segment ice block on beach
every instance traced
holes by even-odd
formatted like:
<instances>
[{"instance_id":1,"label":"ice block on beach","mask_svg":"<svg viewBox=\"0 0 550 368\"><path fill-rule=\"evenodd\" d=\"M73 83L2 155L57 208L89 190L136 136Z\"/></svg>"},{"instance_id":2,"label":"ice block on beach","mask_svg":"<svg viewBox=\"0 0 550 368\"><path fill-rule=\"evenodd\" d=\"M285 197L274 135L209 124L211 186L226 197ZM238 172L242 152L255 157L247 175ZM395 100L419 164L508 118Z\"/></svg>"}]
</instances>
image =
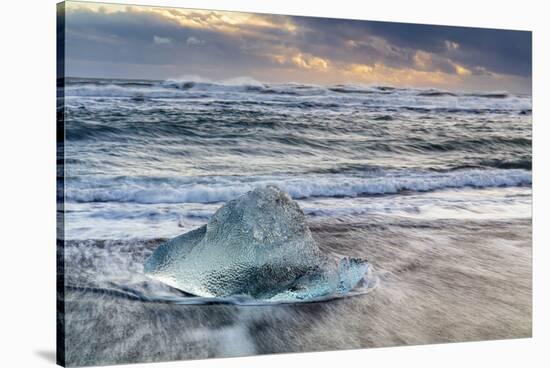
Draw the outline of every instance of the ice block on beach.
<instances>
[{"instance_id":1,"label":"ice block on beach","mask_svg":"<svg viewBox=\"0 0 550 368\"><path fill-rule=\"evenodd\" d=\"M177 237L159 246L144 264L144 270L147 275L183 291L199 296L210 297L220 297L243 295L261 299L305 299L346 292L354 288L363 278L368 268L368 263L362 259L339 258L323 253L313 238L305 220L305 216L298 204L285 193L273 185L256 189L228 202L218 209L206 225Z\"/></svg>"}]
</instances>

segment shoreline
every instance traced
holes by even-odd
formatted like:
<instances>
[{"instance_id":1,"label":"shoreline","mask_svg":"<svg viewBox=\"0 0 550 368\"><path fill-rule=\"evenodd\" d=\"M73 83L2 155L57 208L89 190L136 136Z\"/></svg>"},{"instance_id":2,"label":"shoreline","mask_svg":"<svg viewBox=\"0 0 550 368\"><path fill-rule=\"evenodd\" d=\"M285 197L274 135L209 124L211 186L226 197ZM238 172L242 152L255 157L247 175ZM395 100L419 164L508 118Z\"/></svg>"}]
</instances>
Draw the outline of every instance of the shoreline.
<instances>
[{"instance_id":1,"label":"shoreline","mask_svg":"<svg viewBox=\"0 0 550 368\"><path fill-rule=\"evenodd\" d=\"M459 220L435 221L400 219L392 222L381 216L365 222L347 223L309 222L313 236L324 250L367 258L380 277L380 285L373 293L323 302L266 306L212 305L180 305L129 300L112 295L99 295L82 291L66 291L66 337L72 342L66 351L68 365L86 365L249 355L442 343L530 337L532 333L531 276L531 220L481 221ZM81 248L83 253L68 254L66 276L75 280L87 280L88 274L85 266L97 267L93 282L118 282L103 267L112 267L113 276L124 272L124 267L138 272L138 263L157 245L158 241L133 242L129 241L89 241L79 248L78 241L69 241L66 249ZM124 255L131 253L134 261L124 264L116 249ZM94 260L91 255L94 249L105 258ZM81 270L82 274L74 275L75 270ZM88 246L95 242L96 248Z\"/></svg>"}]
</instances>

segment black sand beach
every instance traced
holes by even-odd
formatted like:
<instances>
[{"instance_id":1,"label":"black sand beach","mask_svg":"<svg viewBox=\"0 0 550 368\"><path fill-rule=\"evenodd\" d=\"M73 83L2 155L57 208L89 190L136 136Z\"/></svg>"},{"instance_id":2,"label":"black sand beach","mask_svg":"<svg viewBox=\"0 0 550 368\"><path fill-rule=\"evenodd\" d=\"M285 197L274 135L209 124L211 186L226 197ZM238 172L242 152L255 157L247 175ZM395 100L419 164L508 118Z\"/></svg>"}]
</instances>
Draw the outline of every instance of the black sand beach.
<instances>
[{"instance_id":1,"label":"black sand beach","mask_svg":"<svg viewBox=\"0 0 550 368\"><path fill-rule=\"evenodd\" d=\"M66 249L71 256L66 258L66 285L82 285L81 289L68 288L65 292L65 300L66 355L67 365L97 365L134 362L252 355L261 354L395 346L530 337L532 325L531 294L531 220L481 221L450 220L426 221L378 217L359 222L310 222L313 234L324 250L368 258L380 279L378 287L369 294L323 302L269 306L207 305L183 305L142 301L132 297L132 292L151 290L163 287L140 275L141 263L161 241L134 242L98 241L68 242ZM134 285L134 290L129 293L125 285Z\"/></svg>"}]
</instances>

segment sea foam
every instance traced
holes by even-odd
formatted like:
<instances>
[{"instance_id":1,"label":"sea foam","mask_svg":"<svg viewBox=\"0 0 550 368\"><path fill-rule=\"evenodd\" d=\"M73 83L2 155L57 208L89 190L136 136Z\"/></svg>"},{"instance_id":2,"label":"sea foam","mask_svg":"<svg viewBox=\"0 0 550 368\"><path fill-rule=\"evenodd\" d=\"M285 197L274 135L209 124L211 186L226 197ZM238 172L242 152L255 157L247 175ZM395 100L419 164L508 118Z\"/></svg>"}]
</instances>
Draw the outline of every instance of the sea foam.
<instances>
[{"instance_id":1,"label":"sea foam","mask_svg":"<svg viewBox=\"0 0 550 368\"><path fill-rule=\"evenodd\" d=\"M362 177L338 175L332 176L319 176L285 177L281 176L233 177L185 178L136 178L126 177L89 179L84 182L73 180L67 190L67 200L75 202L126 202L147 204L162 203L206 203L225 202L256 188L275 184L295 199L301 199L315 197L353 197L367 195L395 194L404 191L424 192L452 188L472 187L477 188L522 186L532 184L532 171L520 169L493 169L487 170L467 169L445 172L400 172L396 171L380 172L378 176Z\"/></svg>"}]
</instances>

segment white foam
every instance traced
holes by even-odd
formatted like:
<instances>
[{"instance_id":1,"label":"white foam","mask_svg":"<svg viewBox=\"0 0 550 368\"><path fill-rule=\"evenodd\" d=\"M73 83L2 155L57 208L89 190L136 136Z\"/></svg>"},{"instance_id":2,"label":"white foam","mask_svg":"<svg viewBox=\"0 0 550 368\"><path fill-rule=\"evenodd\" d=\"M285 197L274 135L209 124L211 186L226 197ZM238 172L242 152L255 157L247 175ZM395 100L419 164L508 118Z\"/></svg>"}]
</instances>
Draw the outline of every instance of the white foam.
<instances>
[{"instance_id":1,"label":"white foam","mask_svg":"<svg viewBox=\"0 0 550 368\"><path fill-rule=\"evenodd\" d=\"M525 218L531 218L531 187L487 188L483 189L473 188L451 189L421 193L411 193L407 195L393 195L378 197L349 197L345 198L323 197L298 200L300 206L311 219L339 218L351 220L376 215L405 217L423 219L454 219L501 220ZM127 239L131 238L146 239L163 237L170 238L204 225L219 207L221 203L203 204L146 204L115 202L91 203L80 203L68 202L66 206L65 235L67 239Z\"/></svg>"},{"instance_id":2,"label":"white foam","mask_svg":"<svg viewBox=\"0 0 550 368\"><path fill-rule=\"evenodd\" d=\"M251 178L237 177L185 178L168 178L164 180L140 178L108 179L88 179L84 182L68 180L67 200L77 202L128 202L148 204L159 203L205 203L224 202L235 198L257 187L276 185L296 199L315 197L354 197L364 195L394 194L404 191L424 192L450 188L472 187L479 188L531 185L532 181L531 171L519 169L513 170L487 170L471 169L440 173L425 172L419 173L386 172L374 177L331 176L277 177L255 177Z\"/></svg>"},{"instance_id":3,"label":"white foam","mask_svg":"<svg viewBox=\"0 0 550 368\"><path fill-rule=\"evenodd\" d=\"M310 99L316 97L315 102L323 102L338 103L344 105L355 104L379 106L389 106L393 108L452 109L463 111L483 109L530 110L532 105L530 96L520 96L508 94L500 91L476 93L456 92L452 94L435 97L421 95L426 92L446 92L437 90L425 90L410 88L405 88L386 90L376 87L350 84L333 86L309 85L294 83L272 83L262 82L246 76L217 81L194 75L185 75L178 78L169 79L161 82L140 86L124 84L118 84L114 81L110 84L68 84L65 88L65 96L73 97L154 98L170 99L190 97L191 92L201 93L213 97L218 97L228 100L242 101L243 92L247 97L250 93L257 99L282 102L280 94L286 94L287 99L283 102L296 103L296 98L303 98ZM486 98L499 95L506 96L505 98ZM391 99L386 95L391 93Z\"/></svg>"}]
</instances>

